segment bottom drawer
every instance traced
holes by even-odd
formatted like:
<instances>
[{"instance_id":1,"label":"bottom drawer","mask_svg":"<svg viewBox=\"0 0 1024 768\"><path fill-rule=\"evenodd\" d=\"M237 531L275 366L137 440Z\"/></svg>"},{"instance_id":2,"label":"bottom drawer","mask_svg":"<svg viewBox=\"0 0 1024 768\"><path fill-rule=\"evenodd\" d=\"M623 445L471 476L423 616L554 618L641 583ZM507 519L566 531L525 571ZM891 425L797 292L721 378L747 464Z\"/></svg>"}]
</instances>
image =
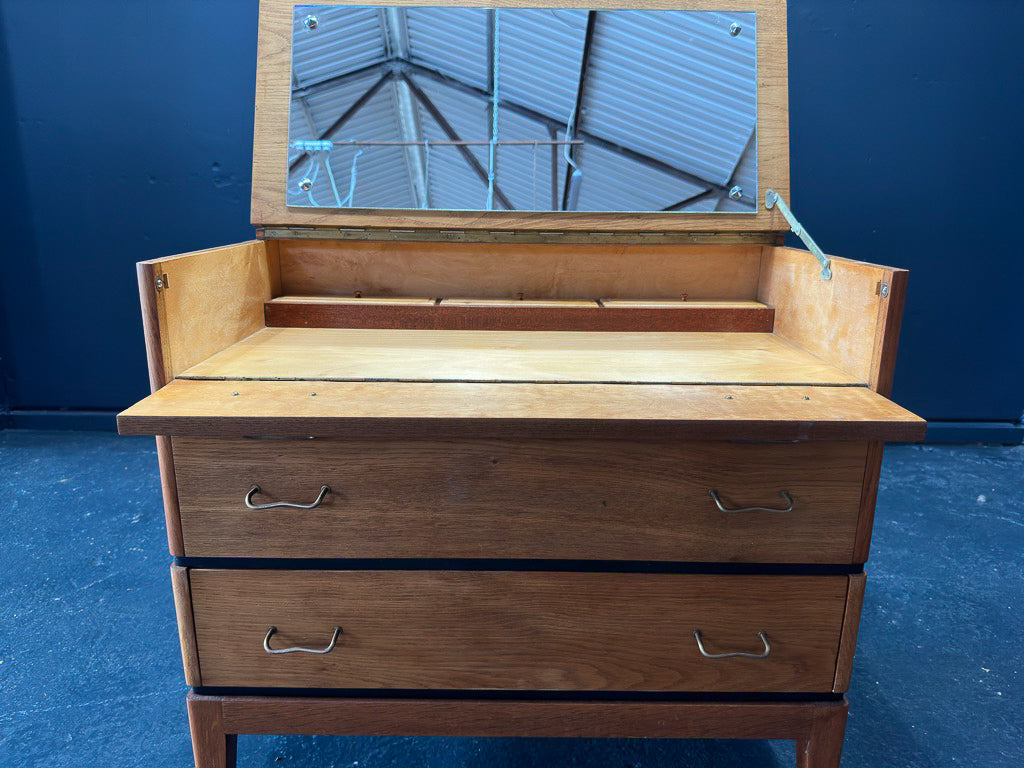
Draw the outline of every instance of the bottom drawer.
<instances>
[{"instance_id":1,"label":"bottom drawer","mask_svg":"<svg viewBox=\"0 0 1024 768\"><path fill-rule=\"evenodd\" d=\"M467 571L273 571L199 569L188 572L201 685L381 689L789 692L833 691L848 591L862 588L862 580L850 576L654 574ZM342 627L329 653L269 653L264 644L270 626L277 627L267 642L272 651L298 646L322 651L329 646L335 626ZM693 631L699 630L704 653L712 655L739 652L754 655L711 658L703 654Z\"/></svg>"}]
</instances>

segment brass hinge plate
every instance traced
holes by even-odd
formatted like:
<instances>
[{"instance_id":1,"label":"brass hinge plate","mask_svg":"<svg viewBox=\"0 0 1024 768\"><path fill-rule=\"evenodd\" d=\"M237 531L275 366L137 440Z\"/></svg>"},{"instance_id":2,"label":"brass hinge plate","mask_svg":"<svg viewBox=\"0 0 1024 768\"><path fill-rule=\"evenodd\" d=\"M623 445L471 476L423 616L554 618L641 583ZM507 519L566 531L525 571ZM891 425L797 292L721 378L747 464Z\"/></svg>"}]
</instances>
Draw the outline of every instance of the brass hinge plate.
<instances>
[{"instance_id":1,"label":"brass hinge plate","mask_svg":"<svg viewBox=\"0 0 1024 768\"><path fill-rule=\"evenodd\" d=\"M389 241L567 244L748 244L755 245L778 244L782 242L782 234L774 231L737 232L599 232L575 231L440 229L410 228L292 227L266 226L256 228L256 236L263 240L286 239Z\"/></svg>"}]
</instances>

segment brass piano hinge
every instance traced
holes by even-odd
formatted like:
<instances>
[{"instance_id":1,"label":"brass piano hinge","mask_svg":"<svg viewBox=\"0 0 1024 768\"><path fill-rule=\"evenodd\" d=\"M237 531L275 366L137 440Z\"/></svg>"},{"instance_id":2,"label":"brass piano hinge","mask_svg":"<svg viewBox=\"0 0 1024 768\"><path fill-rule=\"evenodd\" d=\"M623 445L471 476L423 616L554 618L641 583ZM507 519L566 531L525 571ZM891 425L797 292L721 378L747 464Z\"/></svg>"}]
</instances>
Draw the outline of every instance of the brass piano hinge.
<instances>
[{"instance_id":1,"label":"brass piano hinge","mask_svg":"<svg viewBox=\"0 0 1024 768\"><path fill-rule=\"evenodd\" d=\"M779 243L779 233L771 231L735 232L685 232L546 230L513 230L344 227L277 227L267 226L256 228L256 236L261 239L298 239L435 242L589 244L729 244L770 245Z\"/></svg>"}]
</instances>

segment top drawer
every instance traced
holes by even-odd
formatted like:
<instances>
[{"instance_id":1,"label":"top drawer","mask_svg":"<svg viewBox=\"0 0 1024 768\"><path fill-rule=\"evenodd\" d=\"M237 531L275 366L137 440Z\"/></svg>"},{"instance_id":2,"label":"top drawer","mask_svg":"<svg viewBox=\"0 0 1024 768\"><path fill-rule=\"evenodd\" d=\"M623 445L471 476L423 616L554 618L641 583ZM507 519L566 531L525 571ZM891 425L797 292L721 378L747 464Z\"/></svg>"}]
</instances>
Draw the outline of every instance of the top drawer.
<instances>
[{"instance_id":1,"label":"top drawer","mask_svg":"<svg viewBox=\"0 0 1024 768\"><path fill-rule=\"evenodd\" d=\"M514 558L713 562L852 563L867 455L867 443L750 444L711 442L635 442L608 440L276 440L175 437L172 442L185 556L328 558ZM250 498L254 505L282 502L313 503L323 485L331 488L316 508L249 509L244 501L253 485L261 489ZM789 511L722 511L754 507Z\"/></svg>"}]
</instances>

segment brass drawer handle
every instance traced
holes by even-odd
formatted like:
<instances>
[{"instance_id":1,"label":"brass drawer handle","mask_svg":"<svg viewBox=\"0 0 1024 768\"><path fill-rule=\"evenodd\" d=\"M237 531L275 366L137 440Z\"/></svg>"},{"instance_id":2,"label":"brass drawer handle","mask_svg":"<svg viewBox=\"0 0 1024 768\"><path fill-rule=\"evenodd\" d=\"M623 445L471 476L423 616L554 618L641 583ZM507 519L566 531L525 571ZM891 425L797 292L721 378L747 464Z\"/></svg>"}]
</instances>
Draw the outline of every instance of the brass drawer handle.
<instances>
[{"instance_id":1,"label":"brass drawer handle","mask_svg":"<svg viewBox=\"0 0 1024 768\"><path fill-rule=\"evenodd\" d=\"M784 490L779 491L779 495L787 502L787 506L783 508L751 507L741 508L729 508L725 507L716 489L709 489L709 494L717 507L721 512L730 513L763 512L788 513L793 511L794 503L792 498L788 491Z\"/></svg>"},{"instance_id":2,"label":"brass drawer handle","mask_svg":"<svg viewBox=\"0 0 1024 768\"><path fill-rule=\"evenodd\" d=\"M772 648L768 640L764 631L759 631L757 635L764 645L764 649L763 653L738 652L714 653L709 653L704 646L700 630L694 630L693 634L696 640L700 654L706 658L713 659L718 659L736 657L759 659L767 658L771 652Z\"/></svg>"},{"instance_id":3,"label":"brass drawer handle","mask_svg":"<svg viewBox=\"0 0 1024 768\"><path fill-rule=\"evenodd\" d=\"M245 496L245 504L247 508L254 510L264 510L282 507L301 509L307 510L316 508L322 503L327 493L331 492L330 486L325 485L322 486L316 499L311 504L300 504L288 502L274 502L266 504L253 504L252 499L254 495L261 492L260 486L254 484Z\"/></svg>"},{"instance_id":4,"label":"brass drawer handle","mask_svg":"<svg viewBox=\"0 0 1024 768\"><path fill-rule=\"evenodd\" d=\"M335 648L338 638L342 631L340 626L333 627L333 633L329 643L324 649L315 649L300 647L295 647L280 649L272 649L269 644L270 639L277 630L276 626L269 626L263 642L263 648L269 654L284 654L300 652L300 653L317 654L321 655L329 653Z\"/></svg>"}]
</instances>

